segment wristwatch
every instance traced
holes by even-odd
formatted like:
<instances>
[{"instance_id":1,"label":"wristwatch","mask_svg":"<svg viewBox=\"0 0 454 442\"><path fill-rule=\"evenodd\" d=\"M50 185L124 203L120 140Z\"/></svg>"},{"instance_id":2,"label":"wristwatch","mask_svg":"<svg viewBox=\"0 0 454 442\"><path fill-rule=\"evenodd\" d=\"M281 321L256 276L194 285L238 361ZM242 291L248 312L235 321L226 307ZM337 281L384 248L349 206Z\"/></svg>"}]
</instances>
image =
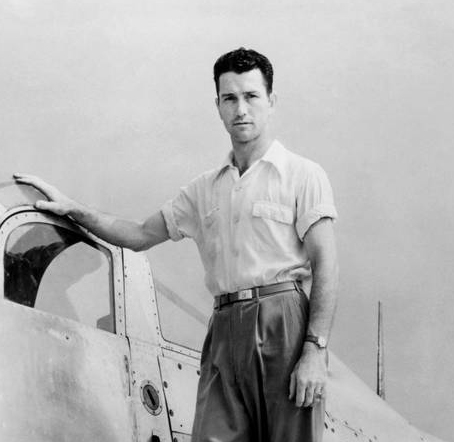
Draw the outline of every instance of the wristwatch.
<instances>
[{"instance_id":1,"label":"wristwatch","mask_svg":"<svg viewBox=\"0 0 454 442\"><path fill-rule=\"evenodd\" d=\"M305 340L305 341L314 343L318 348L323 349L327 347L327 342L325 338L321 336L310 335L306 335Z\"/></svg>"}]
</instances>

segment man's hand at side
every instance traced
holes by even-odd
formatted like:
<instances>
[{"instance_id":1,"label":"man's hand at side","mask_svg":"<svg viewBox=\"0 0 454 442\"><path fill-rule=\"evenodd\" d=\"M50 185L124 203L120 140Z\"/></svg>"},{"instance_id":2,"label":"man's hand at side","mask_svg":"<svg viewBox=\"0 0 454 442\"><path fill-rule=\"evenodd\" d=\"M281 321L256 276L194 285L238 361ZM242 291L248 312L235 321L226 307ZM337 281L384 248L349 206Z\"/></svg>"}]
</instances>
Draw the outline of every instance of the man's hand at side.
<instances>
[{"instance_id":1,"label":"man's hand at side","mask_svg":"<svg viewBox=\"0 0 454 442\"><path fill-rule=\"evenodd\" d=\"M49 211L58 215L68 215L95 235L114 245L129 248L136 251L144 250L167 240L169 236L162 212L157 212L142 222L121 219L85 206L69 198L57 189L40 178L30 175L17 173L13 175L16 182L33 186L45 195L49 201L39 200L35 205L36 209Z\"/></svg>"},{"instance_id":2,"label":"man's hand at side","mask_svg":"<svg viewBox=\"0 0 454 442\"><path fill-rule=\"evenodd\" d=\"M319 349L312 343L307 342L304 346L303 353L293 370L290 377L289 400L295 400L296 407L310 407L316 405L325 395L326 382L327 378L326 349Z\"/></svg>"}]
</instances>

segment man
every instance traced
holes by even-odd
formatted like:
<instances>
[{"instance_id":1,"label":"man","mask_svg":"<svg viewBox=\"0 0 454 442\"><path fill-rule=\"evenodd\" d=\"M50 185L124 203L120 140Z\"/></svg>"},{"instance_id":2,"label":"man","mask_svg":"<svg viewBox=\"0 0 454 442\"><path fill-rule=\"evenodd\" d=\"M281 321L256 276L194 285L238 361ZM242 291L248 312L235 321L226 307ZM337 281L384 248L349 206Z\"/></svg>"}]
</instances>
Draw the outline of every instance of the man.
<instances>
[{"instance_id":1,"label":"man","mask_svg":"<svg viewBox=\"0 0 454 442\"><path fill-rule=\"evenodd\" d=\"M214 310L202 352L201 371L193 433L194 442L236 441L283 442L321 442L323 429L325 388L327 373L326 343L329 337L335 308L338 270L332 222L337 217L330 186L324 171L316 164L290 152L271 136L269 122L277 101L272 89L273 69L267 58L257 52L241 48L219 57L214 67L218 112L232 141L232 151L221 167L197 177L160 211L141 223L119 219L85 207L65 196L38 178L20 174L14 175L17 181L34 185L50 199L36 203L37 208L72 217L95 234L111 243L136 250L143 250L169 239L193 238L197 244L206 272L206 284L215 297ZM310 293L309 301L303 289Z\"/></svg>"}]
</instances>

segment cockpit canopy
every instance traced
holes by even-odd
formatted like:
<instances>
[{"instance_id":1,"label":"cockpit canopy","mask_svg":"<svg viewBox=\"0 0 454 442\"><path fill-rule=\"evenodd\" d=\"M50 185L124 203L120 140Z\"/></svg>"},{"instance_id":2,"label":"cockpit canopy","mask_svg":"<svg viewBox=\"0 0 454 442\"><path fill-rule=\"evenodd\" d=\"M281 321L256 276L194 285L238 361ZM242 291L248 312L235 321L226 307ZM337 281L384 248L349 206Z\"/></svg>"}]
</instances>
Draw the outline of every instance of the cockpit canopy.
<instances>
[{"instance_id":1,"label":"cockpit canopy","mask_svg":"<svg viewBox=\"0 0 454 442\"><path fill-rule=\"evenodd\" d=\"M4 268L0 275L0 285L3 289L3 297L9 301L79 322L112 333L116 332L116 318L114 304L114 265L112 253L115 248L89 234L68 218L55 216L33 208L37 200L46 200L46 196L31 186L10 181L0 184L0 219L2 226L0 237L0 267ZM193 349L201 349L212 304L211 297L181 280L174 244L160 246L159 250L153 251L154 280L161 330L164 340ZM123 275L116 279L122 281ZM171 270L163 272L163 268Z\"/></svg>"}]
</instances>

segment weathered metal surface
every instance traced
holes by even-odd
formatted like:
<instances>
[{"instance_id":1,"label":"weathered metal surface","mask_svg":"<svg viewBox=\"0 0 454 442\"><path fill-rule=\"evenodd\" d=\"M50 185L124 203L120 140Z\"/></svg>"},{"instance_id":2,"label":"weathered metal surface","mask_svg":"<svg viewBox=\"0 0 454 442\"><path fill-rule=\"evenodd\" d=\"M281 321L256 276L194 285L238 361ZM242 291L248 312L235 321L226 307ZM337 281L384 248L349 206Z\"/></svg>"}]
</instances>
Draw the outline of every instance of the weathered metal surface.
<instances>
[{"instance_id":1,"label":"weathered metal surface","mask_svg":"<svg viewBox=\"0 0 454 442\"><path fill-rule=\"evenodd\" d=\"M176 424L174 430L187 433L191 431L195 400L195 396L198 378L197 369L199 353L164 340L160 332L160 325L153 280L149 265L145 255L124 250L126 327L126 333L130 341L132 366L133 370L133 398L137 421L138 435L138 442L148 442L152 433L160 438L161 442L172 441L172 436L169 425L169 419ZM179 421L175 422L170 412L168 395L159 370L158 357L161 362L163 350L167 354L173 354L175 364L180 363L188 367L188 362L192 362L191 369L186 370L184 377L174 378L182 387L172 402L172 412ZM141 385L147 380L157 387L162 405L162 412L157 415L150 413L143 404L141 394ZM170 322L173 318L161 318ZM163 348L173 349L171 352Z\"/></svg>"},{"instance_id":2,"label":"weathered metal surface","mask_svg":"<svg viewBox=\"0 0 454 442\"><path fill-rule=\"evenodd\" d=\"M135 412L137 427L136 437L138 442L149 442L152 435L159 437L160 442L170 442L172 441L167 412L158 363L159 347L155 346L143 341L131 339L130 343L132 375L132 401ZM151 383L156 387L160 402L162 406L162 412L155 415L151 414L144 405L142 399L141 389L145 381Z\"/></svg>"},{"instance_id":3,"label":"weathered metal surface","mask_svg":"<svg viewBox=\"0 0 454 442\"><path fill-rule=\"evenodd\" d=\"M158 345L161 339L158 315L152 277L149 264L144 254L136 253L126 249L123 252L124 267L125 303L125 307L127 312L126 325L126 333L130 339L137 339L141 341L146 341L154 345Z\"/></svg>"},{"instance_id":4,"label":"weathered metal surface","mask_svg":"<svg viewBox=\"0 0 454 442\"><path fill-rule=\"evenodd\" d=\"M384 442L423 442L425 436L419 430L412 426L355 375L334 355L330 352L330 369L328 385L326 428L324 442L345 442L349 441Z\"/></svg>"},{"instance_id":5,"label":"weathered metal surface","mask_svg":"<svg viewBox=\"0 0 454 442\"><path fill-rule=\"evenodd\" d=\"M128 340L118 336L4 300L0 301L0 440L19 442L73 442L77 441L120 442L133 441L133 425L132 410L129 396L129 378L125 363L129 358Z\"/></svg>"},{"instance_id":6,"label":"weathered metal surface","mask_svg":"<svg viewBox=\"0 0 454 442\"><path fill-rule=\"evenodd\" d=\"M175 432L173 434L173 442L191 442L191 436L186 434Z\"/></svg>"},{"instance_id":7,"label":"weathered metal surface","mask_svg":"<svg viewBox=\"0 0 454 442\"><path fill-rule=\"evenodd\" d=\"M193 365L183 360L180 354L174 354L173 357L165 356L160 357L159 360L166 399L172 431L189 434L191 434L195 408L197 387L199 378L199 368L195 360Z\"/></svg>"}]
</instances>

